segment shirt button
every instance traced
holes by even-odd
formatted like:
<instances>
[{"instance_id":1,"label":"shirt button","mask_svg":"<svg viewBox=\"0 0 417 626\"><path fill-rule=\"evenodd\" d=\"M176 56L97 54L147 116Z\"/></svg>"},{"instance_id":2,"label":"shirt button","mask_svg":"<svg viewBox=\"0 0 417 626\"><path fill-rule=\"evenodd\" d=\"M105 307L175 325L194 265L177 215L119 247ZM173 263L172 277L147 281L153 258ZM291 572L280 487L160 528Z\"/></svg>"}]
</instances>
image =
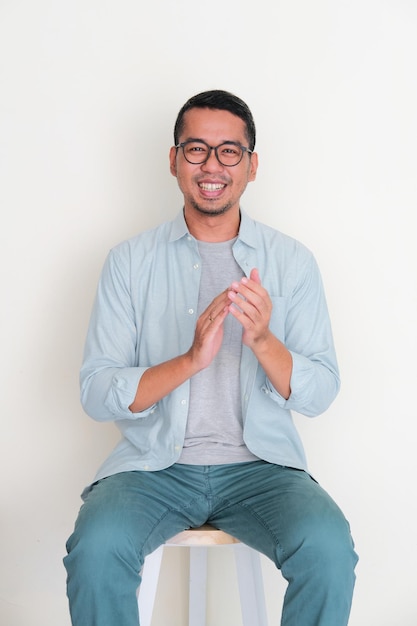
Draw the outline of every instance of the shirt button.
<instances>
[{"instance_id":1,"label":"shirt button","mask_svg":"<svg viewBox=\"0 0 417 626\"><path fill-rule=\"evenodd\" d=\"M197 263L193 265L193 267L194 269L198 269L199 268L199 264Z\"/></svg>"},{"instance_id":2,"label":"shirt button","mask_svg":"<svg viewBox=\"0 0 417 626\"><path fill-rule=\"evenodd\" d=\"M181 402L182 405L186 405L187 403L186 399L182 399Z\"/></svg>"},{"instance_id":3,"label":"shirt button","mask_svg":"<svg viewBox=\"0 0 417 626\"><path fill-rule=\"evenodd\" d=\"M188 311L188 312L191 316L194 312L194 309L190 308Z\"/></svg>"}]
</instances>

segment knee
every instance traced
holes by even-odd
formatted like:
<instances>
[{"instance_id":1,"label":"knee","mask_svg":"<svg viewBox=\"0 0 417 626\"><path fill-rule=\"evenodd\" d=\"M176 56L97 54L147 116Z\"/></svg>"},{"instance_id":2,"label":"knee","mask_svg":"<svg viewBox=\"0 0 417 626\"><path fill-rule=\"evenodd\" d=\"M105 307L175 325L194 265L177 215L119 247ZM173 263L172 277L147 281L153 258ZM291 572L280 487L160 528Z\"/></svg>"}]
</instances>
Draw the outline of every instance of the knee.
<instances>
[{"instance_id":1,"label":"knee","mask_svg":"<svg viewBox=\"0 0 417 626\"><path fill-rule=\"evenodd\" d=\"M301 551L303 558L310 562L316 571L320 570L320 576L330 579L334 577L341 577L354 578L354 571L358 558L354 548L354 544L351 534L349 524L340 510L336 507L309 519L307 525Z\"/></svg>"},{"instance_id":2,"label":"knee","mask_svg":"<svg viewBox=\"0 0 417 626\"><path fill-rule=\"evenodd\" d=\"M81 515L76 523L74 531L66 543L67 555L64 559L64 564L68 572L68 576L87 581L100 580L101 574L110 571L119 560L129 561L138 573L142 565L142 559L137 553L129 536L125 529L107 517L103 520L99 515L85 520Z\"/></svg>"}]
</instances>

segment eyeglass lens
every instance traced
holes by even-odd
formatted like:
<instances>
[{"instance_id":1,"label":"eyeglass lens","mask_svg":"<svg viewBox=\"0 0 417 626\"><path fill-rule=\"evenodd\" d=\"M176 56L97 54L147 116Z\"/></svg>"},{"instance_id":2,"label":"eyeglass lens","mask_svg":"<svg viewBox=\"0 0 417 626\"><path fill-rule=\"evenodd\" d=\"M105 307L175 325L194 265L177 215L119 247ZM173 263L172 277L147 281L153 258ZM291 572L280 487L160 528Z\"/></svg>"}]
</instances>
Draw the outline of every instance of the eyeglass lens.
<instances>
[{"instance_id":1,"label":"eyeglass lens","mask_svg":"<svg viewBox=\"0 0 417 626\"><path fill-rule=\"evenodd\" d=\"M183 149L186 160L192 164L201 164L208 160L212 149L214 149L218 160L222 165L229 166L237 165L242 158L244 151L242 147L234 143L224 143L214 148L211 147L202 142L196 141L184 142Z\"/></svg>"}]
</instances>

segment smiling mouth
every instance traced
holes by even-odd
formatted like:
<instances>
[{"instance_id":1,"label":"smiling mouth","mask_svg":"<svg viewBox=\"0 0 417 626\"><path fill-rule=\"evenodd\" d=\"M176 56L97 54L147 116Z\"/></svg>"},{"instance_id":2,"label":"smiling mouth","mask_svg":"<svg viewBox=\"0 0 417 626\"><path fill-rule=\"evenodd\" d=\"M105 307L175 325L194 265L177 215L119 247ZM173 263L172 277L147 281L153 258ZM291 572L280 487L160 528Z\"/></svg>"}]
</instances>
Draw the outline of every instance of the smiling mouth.
<instances>
[{"instance_id":1,"label":"smiling mouth","mask_svg":"<svg viewBox=\"0 0 417 626\"><path fill-rule=\"evenodd\" d=\"M227 184L219 183L199 183L199 187L204 191L210 192L219 191L225 188Z\"/></svg>"}]
</instances>

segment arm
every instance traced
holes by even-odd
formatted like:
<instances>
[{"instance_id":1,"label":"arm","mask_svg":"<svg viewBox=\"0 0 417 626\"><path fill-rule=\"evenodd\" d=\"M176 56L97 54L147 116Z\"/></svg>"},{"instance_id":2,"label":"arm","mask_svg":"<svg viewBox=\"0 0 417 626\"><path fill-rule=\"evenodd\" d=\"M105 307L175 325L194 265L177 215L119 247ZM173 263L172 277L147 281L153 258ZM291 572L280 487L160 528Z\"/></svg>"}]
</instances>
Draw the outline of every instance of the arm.
<instances>
[{"instance_id":1,"label":"arm","mask_svg":"<svg viewBox=\"0 0 417 626\"><path fill-rule=\"evenodd\" d=\"M146 370L140 380L134 402L128 408L134 413L142 411L157 402L195 374L210 364L220 348L223 337L223 323L228 313L227 305L228 300L226 291L215 298L206 310L202 313L197 322L193 344L188 352L175 358L152 367Z\"/></svg>"},{"instance_id":2,"label":"arm","mask_svg":"<svg viewBox=\"0 0 417 626\"><path fill-rule=\"evenodd\" d=\"M243 277L240 283L234 282L228 296L232 303L229 307L229 312L240 321L243 327L243 343L251 348L271 383L284 399L288 399L291 393L290 383L292 370L292 357L290 352L280 340L273 335L269 328L272 304L267 291L262 287L260 277L257 269L252 269L250 279ZM239 295L244 297L239 299Z\"/></svg>"},{"instance_id":3,"label":"arm","mask_svg":"<svg viewBox=\"0 0 417 626\"><path fill-rule=\"evenodd\" d=\"M270 330L272 303L267 291L262 287L257 270L251 270L250 279L245 278L239 283L233 283L229 295L231 302L238 305L230 305L229 310L243 325L243 340L253 351L266 374L266 384L265 391L283 408L293 410L308 416L315 416L326 410L338 393L340 382L327 308L319 272L313 258L308 255L302 271L298 272L300 279L286 298L285 309L278 313L284 317L284 326L282 343Z\"/></svg>"},{"instance_id":4,"label":"arm","mask_svg":"<svg viewBox=\"0 0 417 626\"><path fill-rule=\"evenodd\" d=\"M226 290L217 297L200 317L192 334L188 333L190 344L175 340L166 349L161 345L159 328L149 322L155 309L155 300L151 299L153 308L148 316L147 326L143 326L147 305L147 292L145 288L141 301L142 311L132 301L132 281L135 285L134 294L138 289L138 276L132 279L131 268L131 252L127 245L117 246L108 256L101 274L88 330L80 376L82 406L87 414L100 421L143 418L151 412L153 405L211 362L221 345L223 334L223 322L228 312L226 308L228 301ZM157 342L160 358L156 358L152 338ZM171 345L181 346L176 355ZM139 261L135 261L135 269L144 264ZM180 296L185 297L186 286ZM167 304L163 298L160 306ZM142 335L146 332L146 341ZM165 335L166 343L170 339ZM154 335L149 335L150 328ZM164 354L169 354L164 361ZM211 323L209 316L215 320Z\"/></svg>"}]
</instances>

